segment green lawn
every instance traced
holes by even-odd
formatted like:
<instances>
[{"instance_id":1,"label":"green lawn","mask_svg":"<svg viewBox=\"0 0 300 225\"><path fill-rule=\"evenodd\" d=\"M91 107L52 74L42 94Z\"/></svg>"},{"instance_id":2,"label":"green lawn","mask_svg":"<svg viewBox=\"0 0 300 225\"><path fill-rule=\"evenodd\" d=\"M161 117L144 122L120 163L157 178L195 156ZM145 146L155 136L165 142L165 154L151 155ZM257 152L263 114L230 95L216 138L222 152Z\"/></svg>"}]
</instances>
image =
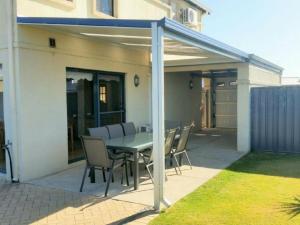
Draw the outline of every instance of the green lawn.
<instances>
[{"instance_id":1,"label":"green lawn","mask_svg":"<svg viewBox=\"0 0 300 225\"><path fill-rule=\"evenodd\" d=\"M256 154L251 153L235 163L217 176L181 200L172 207L163 212L149 224L156 225L160 224L165 225L183 225L187 224L200 225L218 225L222 224L227 225L300 225L300 156L290 155Z\"/></svg>"}]
</instances>

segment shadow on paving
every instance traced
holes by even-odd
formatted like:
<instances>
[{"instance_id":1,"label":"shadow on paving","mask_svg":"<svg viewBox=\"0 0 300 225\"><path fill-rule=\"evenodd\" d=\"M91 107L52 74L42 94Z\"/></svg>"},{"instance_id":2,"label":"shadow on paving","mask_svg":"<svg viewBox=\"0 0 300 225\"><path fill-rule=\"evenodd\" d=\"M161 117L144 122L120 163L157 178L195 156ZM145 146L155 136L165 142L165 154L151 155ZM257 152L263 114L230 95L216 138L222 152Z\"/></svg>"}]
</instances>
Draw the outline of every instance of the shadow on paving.
<instances>
[{"instance_id":1,"label":"shadow on paving","mask_svg":"<svg viewBox=\"0 0 300 225\"><path fill-rule=\"evenodd\" d=\"M49 188L34 186L36 185L24 184L13 184L2 181L0 183L0 224L7 224L16 225L37 223L46 224L62 224L66 223L71 224L77 224L80 222L91 221L91 220L97 224L115 224L114 221L121 221L125 220L138 212L142 212L148 210L148 206L129 202L124 202L107 198L96 198L92 196ZM118 214L109 214L108 208L112 211L117 210Z\"/></svg>"},{"instance_id":2,"label":"shadow on paving","mask_svg":"<svg viewBox=\"0 0 300 225\"><path fill-rule=\"evenodd\" d=\"M108 224L109 225L117 225L130 224L130 223L135 221L149 216L158 215L157 211L156 211L152 208L146 208L146 209L133 215L115 222Z\"/></svg>"}]
</instances>

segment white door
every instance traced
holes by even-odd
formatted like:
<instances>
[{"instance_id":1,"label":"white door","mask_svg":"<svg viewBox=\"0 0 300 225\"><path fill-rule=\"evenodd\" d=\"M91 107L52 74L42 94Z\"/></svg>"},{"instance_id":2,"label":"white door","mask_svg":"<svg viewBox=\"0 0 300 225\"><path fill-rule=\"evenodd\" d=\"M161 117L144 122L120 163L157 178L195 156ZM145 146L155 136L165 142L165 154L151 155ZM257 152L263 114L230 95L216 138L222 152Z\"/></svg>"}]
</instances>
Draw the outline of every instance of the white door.
<instances>
[{"instance_id":1,"label":"white door","mask_svg":"<svg viewBox=\"0 0 300 225\"><path fill-rule=\"evenodd\" d=\"M237 87L236 78L234 77L227 77L225 78L217 78L216 81L216 96L215 100L216 108L216 127L221 128L236 128L237 126Z\"/></svg>"}]
</instances>

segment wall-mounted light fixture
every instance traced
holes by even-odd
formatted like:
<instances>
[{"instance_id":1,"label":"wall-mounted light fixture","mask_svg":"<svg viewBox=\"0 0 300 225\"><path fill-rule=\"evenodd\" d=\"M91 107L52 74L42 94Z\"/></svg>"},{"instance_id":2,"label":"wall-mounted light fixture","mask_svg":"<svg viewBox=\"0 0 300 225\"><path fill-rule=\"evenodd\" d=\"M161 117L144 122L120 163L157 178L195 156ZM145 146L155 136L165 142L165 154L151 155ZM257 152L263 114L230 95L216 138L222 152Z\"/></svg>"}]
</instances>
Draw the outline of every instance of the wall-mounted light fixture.
<instances>
[{"instance_id":1,"label":"wall-mounted light fixture","mask_svg":"<svg viewBox=\"0 0 300 225\"><path fill-rule=\"evenodd\" d=\"M52 48L56 48L56 42L55 38L49 38L49 47Z\"/></svg>"},{"instance_id":2,"label":"wall-mounted light fixture","mask_svg":"<svg viewBox=\"0 0 300 225\"><path fill-rule=\"evenodd\" d=\"M136 74L135 73L134 79L134 83L135 87L138 87L140 84L140 77Z\"/></svg>"}]
</instances>

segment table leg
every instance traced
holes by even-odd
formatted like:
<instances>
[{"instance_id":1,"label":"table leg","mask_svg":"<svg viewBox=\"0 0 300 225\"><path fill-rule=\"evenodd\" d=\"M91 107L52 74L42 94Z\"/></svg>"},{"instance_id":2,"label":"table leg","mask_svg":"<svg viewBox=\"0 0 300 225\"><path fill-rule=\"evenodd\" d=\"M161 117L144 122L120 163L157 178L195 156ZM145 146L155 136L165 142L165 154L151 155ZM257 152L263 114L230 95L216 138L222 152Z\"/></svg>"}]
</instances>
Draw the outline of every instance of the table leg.
<instances>
[{"instance_id":1,"label":"table leg","mask_svg":"<svg viewBox=\"0 0 300 225\"><path fill-rule=\"evenodd\" d=\"M136 191L139 187L139 154L140 153L136 152L134 154L134 188Z\"/></svg>"},{"instance_id":2,"label":"table leg","mask_svg":"<svg viewBox=\"0 0 300 225\"><path fill-rule=\"evenodd\" d=\"M95 170L96 169L92 168L90 170L90 181L91 183L95 183Z\"/></svg>"}]
</instances>

